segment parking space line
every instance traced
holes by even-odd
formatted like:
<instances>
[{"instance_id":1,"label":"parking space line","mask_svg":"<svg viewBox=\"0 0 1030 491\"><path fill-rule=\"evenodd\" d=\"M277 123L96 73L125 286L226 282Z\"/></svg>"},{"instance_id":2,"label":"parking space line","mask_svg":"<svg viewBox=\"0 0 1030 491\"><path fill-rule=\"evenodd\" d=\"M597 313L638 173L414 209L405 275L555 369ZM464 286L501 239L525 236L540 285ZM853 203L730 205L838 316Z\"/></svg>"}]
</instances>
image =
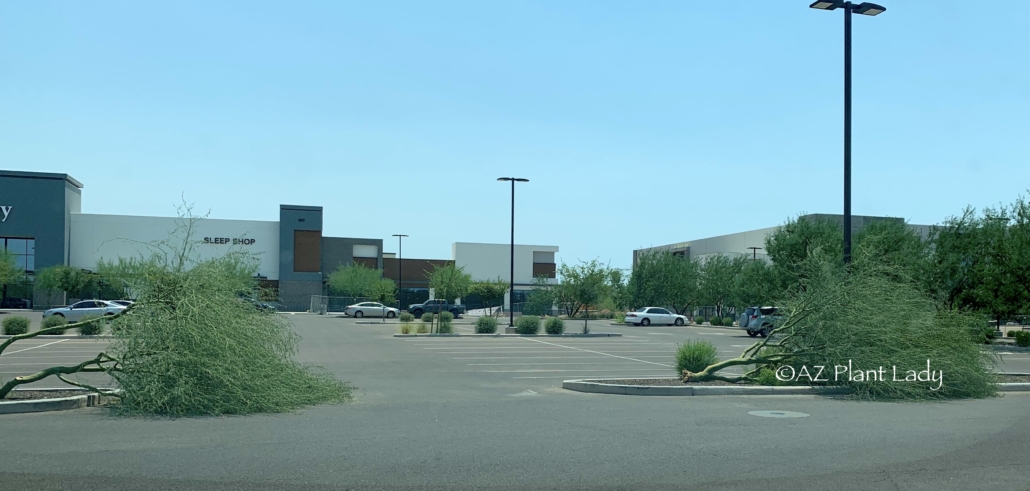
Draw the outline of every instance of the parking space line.
<instances>
[{"instance_id":1,"label":"parking space line","mask_svg":"<svg viewBox=\"0 0 1030 491\"><path fill-rule=\"evenodd\" d=\"M63 342L67 340L62 339L48 343L19 350L0 354L0 356L8 356L8 355L22 352L39 348Z\"/></svg>"},{"instance_id":2,"label":"parking space line","mask_svg":"<svg viewBox=\"0 0 1030 491\"><path fill-rule=\"evenodd\" d=\"M641 362L642 363L652 364L661 366L672 367L672 365L642 360L606 353L574 347L557 344L530 338L519 338L525 340L553 346L562 347L570 349L609 356L624 359Z\"/></svg>"},{"instance_id":3,"label":"parking space line","mask_svg":"<svg viewBox=\"0 0 1030 491\"><path fill-rule=\"evenodd\" d=\"M576 355L572 356L535 356L491 357L457 357L451 358L457 360L484 360L507 359L604 359L608 357L604 356L583 355ZM672 355L647 355L645 356L639 356L639 358L670 358Z\"/></svg>"},{"instance_id":4,"label":"parking space line","mask_svg":"<svg viewBox=\"0 0 1030 491\"><path fill-rule=\"evenodd\" d=\"M531 369L529 370L470 370L465 372L474 373L533 373L556 372L568 372L572 370L553 369L555 370L544 369L536 370ZM587 370L575 370L575 372L615 372L638 371L654 371L654 369L648 368L644 368L640 369L617 369L611 370L607 369Z\"/></svg>"},{"instance_id":5,"label":"parking space line","mask_svg":"<svg viewBox=\"0 0 1030 491\"><path fill-rule=\"evenodd\" d=\"M610 363L588 362L533 362L531 363L493 363L471 364L467 364L467 366L512 366L529 365L533 366L548 365L596 365L617 366Z\"/></svg>"},{"instance_id":6,"label":"parking space line","mask_svg":"<svg viewBox=\"0 0 1030 491\"><path fill-rule=\"evenodd\" d=\"M582 378L585 376L578 375L572 374L574 375L559 375L537 376L525 376L513 377L513 379L567 379L565 380L571 379ZM634 376L634 378L641 378L668 377L668 374L661 374L657 375L649 374L639 374Z\"/></svg>"}]
</instances>

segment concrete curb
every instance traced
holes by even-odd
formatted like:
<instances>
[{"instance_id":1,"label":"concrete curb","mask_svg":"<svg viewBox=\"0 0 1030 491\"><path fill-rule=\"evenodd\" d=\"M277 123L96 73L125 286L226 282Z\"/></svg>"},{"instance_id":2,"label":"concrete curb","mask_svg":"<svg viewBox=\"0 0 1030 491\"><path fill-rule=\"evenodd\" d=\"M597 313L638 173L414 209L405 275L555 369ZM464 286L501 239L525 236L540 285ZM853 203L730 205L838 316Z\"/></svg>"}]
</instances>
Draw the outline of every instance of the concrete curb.
<instances>
[{"instance_id":1,"label":"concrete curb","mask_svg":"<svg viewBox=\"0 0 1030 491\"><path fill-rule=\"evenodd\" d=\"M550 334L504 334L500 333L486 334L475 334L471 333L465 334L460 333L448 334L427 334L393 334L393 337L409 338L412 337L551 337L555 338L568 337L621 337L622 333L590 333L586 334L578 333Z\"/></svg>"},{"instance_id":2,"label":"concrete curb","mask_svg":"<svg viewBox=\"0 0 1030 491\"><path fill-rule=\"evenodd\" d=\"M562 388L579 392L609 394L651 396L693 396L716 395L839 395L850 393L850 389L839 387L784 386L651 386L606 384L593 381L602 379L563 380ZM999 392L1030 392L1030 383L999 383Z\"/></svg>"},{"instance_id":3,"label":"concrete curb","mask_svg":"<svg viewBox=\"0 0 1030 491\"><path fill-rule=\"evenodd\" d=\"M48 388L44 389L22 388L16 388L15 391L82 391L82 395L61 398L6 401L0 401L0 414L12 414L69 410L95 406L99 401L99 395L80 388Z\"/></svg>"},{"instance_id":4,"label":"concrete curb","mask_svg":"<svg viewBox=\"0 0 1030 491\"><path fill-rule=\"evenodd\" d=\"M40 335L33 338L26 339L23 341L27 341L31 339L38 340L61 339L111 339L115 337L111 335L69 335ZM0 339L8 339L15 336L9 335L0 335Z\"/></svg>"}]
</instances>

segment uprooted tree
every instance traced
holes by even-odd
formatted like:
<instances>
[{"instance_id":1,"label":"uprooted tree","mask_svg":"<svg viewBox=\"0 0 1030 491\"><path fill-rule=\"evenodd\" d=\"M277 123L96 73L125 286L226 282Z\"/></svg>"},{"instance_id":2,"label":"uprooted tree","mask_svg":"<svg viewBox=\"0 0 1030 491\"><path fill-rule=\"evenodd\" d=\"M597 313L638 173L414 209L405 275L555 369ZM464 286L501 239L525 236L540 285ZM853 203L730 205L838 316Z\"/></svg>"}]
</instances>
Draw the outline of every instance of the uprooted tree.
<instances>
[{"instance_id":1,"label":"uprooted tree","mask_svg":"<svg viewBox=\"0 0 1030 491\"><path fill-rule=\"evenodd\" d=\"M800 382L848 387L858 397L885 399L930 399L985 397L995 393L996 387L992 369L997 356L983 349L976 335L983 322L982 317L951 311L941 311L915 281L894 267L887 266L872 252L859 248L852 266L845 268L835 254L824 254L820 249L793 265L802 280L788 296L784 309L784 319L767 338L750 346L738 357L717 362L697 372L683 371L682 375L685 382L719 380L733 383L758 380L761 375L788 368L795 375L804 367L811 377ZM932 370L943 374L940 388L935 382L903 380L909 370L926 370L928 362ZM741 376L719 375L720 371L731 367L744 367L749 370ZM885 368L886 380L870 380L867 370L875 370ZM824 366L823 381L813 379L818 368ZM904 375L894 378L893 366ZM849 372L839 373L838 367L849 367Z\"/></svg>"},{"instance_id":2,"label":"uprooted tree","mask_svg":"<svg viewBox=\"0 0 1030 491\"><path fill-rule=\"evenodd\" d=\"M234 414L286 411L308 405L346 400L351 388L318 368L301 364L293 360L299 339L283 316L265 312L239 299L238 293L254 288L255 257L237 250L215 259L199 260L194 253L193 231L195 219L185 207L180 225L169 240L146 245L151 254L106 264L103 269L111 282L118 282L136 295L136 303L114 317L81 322L53 329L72 329L88 322L111 322L113 340L109 349L77 365L51 367L33 374L15 378L0 386L0 399L17 386L56 376L67 383L119 398L118 410L124 414L154 414L176 416ZM103 390L70 378L73 374L100 372L110 375L121 390L117 392ZM50 328L10 338L0 346L0 352L18 341L50 332Z\"/></svg>"}]
</instances>

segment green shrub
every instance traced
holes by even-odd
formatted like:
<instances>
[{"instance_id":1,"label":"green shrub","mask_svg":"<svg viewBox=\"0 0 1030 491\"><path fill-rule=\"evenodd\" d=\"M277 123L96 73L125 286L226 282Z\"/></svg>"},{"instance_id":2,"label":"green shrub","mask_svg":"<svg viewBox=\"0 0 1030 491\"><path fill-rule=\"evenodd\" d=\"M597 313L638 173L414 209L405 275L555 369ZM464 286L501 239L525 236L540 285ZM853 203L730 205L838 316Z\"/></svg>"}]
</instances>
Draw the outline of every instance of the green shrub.
<instances>
[{"instance_id":1,"label":"green shrub","mask_svg":"<svg viewBox=\"0 0 1030 491\"><path fill-rule=\"evenodd\" d=\"M713 342L705 340L689 340L680 345L676 353L676 373L681 375L683 370L687 370L691 372L699 372L718 361L718 351Z\"/></svg>"},{"instance_id":2,"label":"green shrub","mask_svg":"<svg viewBox=\"0 0 1030 491\"><path fill-rule=\"evenodd\" d=\"M540 317L529 315L522 315L516 321L516 332L519 334L537 334L540 329Z\"/></svg>"},{"instance_id":3,"label":"green shrub","mask_svg":"<svg viewBox=\"0 0 1030 491\"><path fill-rule=\"evenodd\" d=\"M769 368L762 368L754 378L754 382L759 385L768 386L778 386L784 384L776 376L775 371Z\"/></svg>"},{"instance_id":4,"label":"green shrub","mask_svg":"<svg viewBox=\"0 0 1030 491\"><path fill-rule=\"evenodd\" d=\"M419 334L425 334L429 332L429 329L426 323L422 323L417 327L417 331L415 331Z\"/></svg>"},{"instance_id":5,"label":"green shrub","mask_svg":"<svg viewBox=\"0 0 1030 491\"><path fill-rule=\"evenodd\" d=\"M562 334L564 331L564 321L561 319L556 317L552 317L547 319L545 323L545 330L547 334Z\"/></svg>"},{"instance_id":6,"label":"green shrub","mask_svg":"<svg viewBox=\"0 0 1030 491\"><path fill-rule=\"evenodd\" d=\"M441 324L448 324L452 322L454 318L454 316L451 312L446 311L439 313L439 320Z\"/></svg>"},{"instance_id":7,"label":"green shrub","mask_svg":"<svg viewBox=\"0 0 1030 491\"><path fill-rule=\"evenodd\" d=\"M1022 347L1030 347L1030 332L1023 331L1021 332L1015 332L1015 336L1016 345Z\"/></svg>"},{"instance_id":8,"label":"green shrub","mask_svg":"<svg viewBox=\"0 0 1030 491\"><path fill-rule=\"evenodd\" d=\"M399 317L399 321L403 323L410 323L414 321L414 315L410 313L406 312L402 313L401 313Z\"/></svg>"},{"instance_id":9,"label":"green shrub","mask_svg":"<svg viewBox=\"0 0 1030 491\"><path fill-rule=\"evenodd\" d=\"M30 321L27 317L15 316L17 317L11 317L4 319L2 323L4 335L16 335L28 333Z\"/></svg>"},{"instance_id":10,"label":"green shrub","mask_svg":"<svg viewBox=\"0 0 1030 491\"><path fill-rule=\"evenodd\" d=\"M403 334L410 334L412 327L412 326L410 322L406 322L401 324L400 329L400 333Z\"/></svg>"},{"instance_id":11,"label":"green shrub","mask_svg":"<svg viewBox=\"0 0 1030 491\"><path fill-rule=\"evenodd\" d=\"M722 326L722 318L716 316L711 318L709 322L711 326Z\"/></svg>"},{"instance_id":12,"label":"green shrub","mask_svg":"<svg viewBox=\"0 0 1030 491\"><path fill-rule=\"evenodd\" d=\"M430 313L424 313L421 317L421 321L424 323L432 323L434 320L434 314Z\"/></svg>"},{"instance_id":13,"label":"green shrub","mask_svg":"<svg viewBox=\"0 0 1030 491\"><path fill-rule=\"evenodd\" d=\"M476 324L476 333L496 333L498 325L497 319L491 316L482 316L477 319Z\"/></svg>"},{"instance_id":14,"label":"green shrub","mask_svg":"<svg viewBox=\"0 0 1030 491\"><path fill-rule=\"evenodd\" d=\"M440 323L437 328L437 332L441 334L453 334L453 327L451 323Z\"/></svg>"},{"instance_id":15,"label":"green shrub","mask_svg":"<svg viewBox=\"0 0 1030 491\"><path fill-rule=\"evenodd\" d=\"M41 329L46 329L61 326L67 325L67 320L62 316L58 316L54 315L43 319L41 325ZM49 334L64 334L65 330L64 329L60 329Z\"/></svg>"},{"instance_id":16,"label":"green shrub","mask_svg":"<svg viewBox=\"0 0 1030 491\"><path fill-rule=\"evenodd\" d=\"M723 325L726 326L733 326L735 319L732 317L725 317L723 320Z\"/></svg>"},{"instance_id":17,"label":"green shrub","mask_svg":"<svg viewBox=\"0 0 1030 491\"><path fill-rule=\"evenodd\" d=\"M105 322L101 320L87 324L82 325L78 327L79 333L83 335L97 335L101 333ZM83 319L83 321L89 320L97 317L95 316L89 316Z\"/></svg>"},{"instance_id":18,"label":"green shrub","mask_svg":"<svg viewBox=\"0 0 1030 491\"><path fill-rule=\"evenodd\" d=\"M1017 331L1013 330L1011 330L1006 333L1007 338L1008 337L1016 337L1016 335Z\"/></svg>"}]
</instances>

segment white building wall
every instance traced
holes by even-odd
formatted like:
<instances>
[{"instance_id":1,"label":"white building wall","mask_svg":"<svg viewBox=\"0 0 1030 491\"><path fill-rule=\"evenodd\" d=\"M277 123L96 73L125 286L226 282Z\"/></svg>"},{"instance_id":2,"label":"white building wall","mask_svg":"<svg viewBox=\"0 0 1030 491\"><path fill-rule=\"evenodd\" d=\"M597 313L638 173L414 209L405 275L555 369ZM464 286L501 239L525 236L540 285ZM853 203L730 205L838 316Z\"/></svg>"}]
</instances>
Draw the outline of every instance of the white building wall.
<instances>
[{"instance_id":1,"label":"white building wall","mask_svg":"<svg viewBox=\"0 0 1030 491\"><path fill-rule=\"evenodd\" d=\"M456 267L463 268L465 272L471 275L474 280L490 280L500 278L507 282L511 276L511 244L455 243L452 246L452 258L455 262ZM550 257L553 263L553 254L558 252L558 246L523 245L515 244L514 279L515 284L531 284L533 280L534 253L542 253L536 257ZM551 279L549 283L556 283L557 279Z\"/></svg>"},{"instance_id":2,"label":"white building wall","mask_svg":"<svg viewBox=\"0 0 1030 491\"><path fill-rule=\"evenodd\" d=\"M69 265L93 271L99 259L110 260L150 255L146 243L169 239L170 235L182 221L178 218L88 214L72 213L70 219L70 250ZM279 222L211 219L201 219L194 224L194 237L197 243L194 249L195 257L202 260L218 257L231 250L240 250L255 253L259 261L258 273L272 280L277 280L279 272ZM254 240L249 244L233 244L233 239ZM205 238L211 239L205 243Z\"/></svg>"}]
</instances>

